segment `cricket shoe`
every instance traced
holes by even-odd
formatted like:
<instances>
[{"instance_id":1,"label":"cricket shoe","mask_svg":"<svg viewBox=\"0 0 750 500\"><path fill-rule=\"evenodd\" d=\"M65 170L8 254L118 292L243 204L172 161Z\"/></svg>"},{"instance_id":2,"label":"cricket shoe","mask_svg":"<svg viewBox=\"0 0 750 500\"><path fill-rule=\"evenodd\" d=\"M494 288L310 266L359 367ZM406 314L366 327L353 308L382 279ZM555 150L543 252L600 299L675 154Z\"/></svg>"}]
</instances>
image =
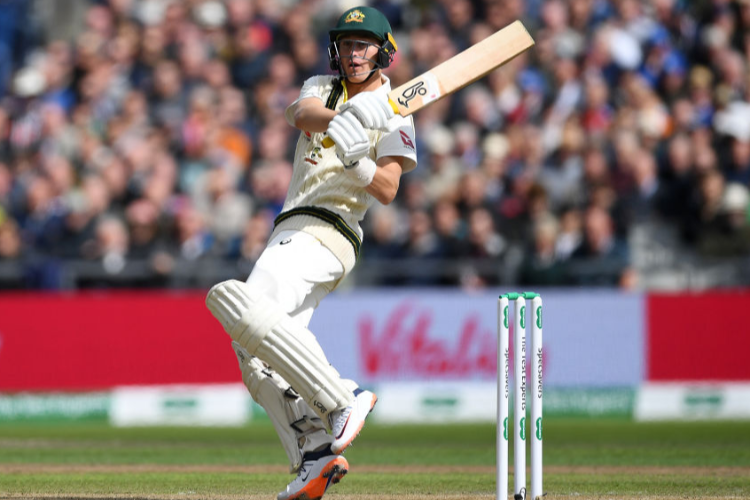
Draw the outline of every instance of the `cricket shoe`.
<instances>
[{"instance_id":1,"label":"cricket shoe","mask_svg":"<svg viewBox=\"0 0 750 500\"><path fill-rule=\"evenodd\" d=\"M331 445L332 452L336 454L341 454L352 442L357 437L364 425L366 417L371 412L377 401L377 396L372 392L359 389L354 390L355 399L351 404L342 410L334 412L332 416L332 433L334 437L334 441Z\"/></svg>"},{"instance_id":2,"label":"cricket shoe","mask_svg":"<svg viewBox=\"0 0 750 500\"><path fill-rule=\"evenodd\" d=\"M330 485L338 483L348 471L348 462L343 456L330 454L320 458L304 460L299 469L297 477L287 486L285 491L278 494L277 500L317 500L321 499Z\"/></svg>"}]
</instances>

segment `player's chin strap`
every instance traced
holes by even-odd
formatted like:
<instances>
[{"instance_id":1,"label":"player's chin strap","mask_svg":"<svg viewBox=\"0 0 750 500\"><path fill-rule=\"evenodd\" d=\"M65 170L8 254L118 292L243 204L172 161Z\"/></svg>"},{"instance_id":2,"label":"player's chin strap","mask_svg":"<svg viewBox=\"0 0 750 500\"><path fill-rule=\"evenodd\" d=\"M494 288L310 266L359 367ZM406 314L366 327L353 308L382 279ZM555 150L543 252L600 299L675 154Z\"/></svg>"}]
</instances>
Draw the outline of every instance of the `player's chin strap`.
<instances>
[{"instance_id":1,"label":"player's chin strap","mask_svg":"<svg viewBox=\"0 0 750 500\"><path fill-rule=\"evenodd\" d=\"M381 68L377 66L377 63L376 65L373 69L368 72L369 74L367 78L362 82L360 83L366 83L374 76L376 71L380 70ZM351 75L354 76L362 76L359 74L355 74L357 75Z\"/></svg>"},{"instance_id":2,"label":"player's chin strap","mask_svg":"<svg viewBox=\"0 0 750 500\"><path fill-rule=\"evenodd\" d=\"M362 84L366 83L374 76L377 71L382 69L380 65L375 61L371 59L366 59L374 64L374 68L366 73L357 73L348 77L343 69L343 65L339 64L339 73L342 78L349 81L349 78L354 77L361 76L365 74L368 74L367 78L362 82ZM346 57L351 57L350 55Z\"/></svg>"}]
</instances>

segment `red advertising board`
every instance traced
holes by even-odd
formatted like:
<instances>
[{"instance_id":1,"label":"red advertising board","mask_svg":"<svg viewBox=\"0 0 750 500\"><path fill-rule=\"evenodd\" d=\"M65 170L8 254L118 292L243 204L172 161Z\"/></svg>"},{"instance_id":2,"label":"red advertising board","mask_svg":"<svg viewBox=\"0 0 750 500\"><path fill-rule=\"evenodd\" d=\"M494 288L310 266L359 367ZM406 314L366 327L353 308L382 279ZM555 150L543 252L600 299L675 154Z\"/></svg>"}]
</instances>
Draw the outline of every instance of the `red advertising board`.
<instances>
[{"instance_id":1,"label":"red advertising board","mask_svg":"<svg viewBox=\"0 0 750 500\"><path fill-rule=\"evenodd\" d=\"M240 373L226 334L204 306L204 292L118 291L65 294L0 293L0 392L31 391L77 391L106 389L121 385L240 382ZM627 307L628 299L620 297L608 311L615 319L626 313L644 318L645 345L629 342L617 348L621 356L610 361L597 376L598 364L583 365L572 359L560 359L550 367L548 381L563 386L616 374L615 380L637 383L642 379L630 373L643 367L648 381L750 381L750 366L742 360L750 350L750 292L700 294L646 294L646 309ZM440 375L493 377L494 367L494 308L488 308L487 317L480 320L469 314L464 321L448 325L441 315L444 308L449 319L455 316L440 300L455 302L453 298L435 294L425 303L436 304L431 328L427 328L428 316L418 310L404 309L410 302L399 299L392 306L394 316L384 324L362 323L363 308L372 307L372 301L343 296L344 305L330 306L316 314L321 331L361 331L357 342L350 336L319 337L333 361L355 379L376 380L406 373L408 379L433 378ZM544 345L553 353L568 353L570 345L594 345L594 337L577 335L583 326L568 318L564 297L549 296L550 326ZM594 331L614 333L616 327L596 327ZM572 374L568 362L586 372ZM346 360L355 360L353 366L346 365ZM556 373L555 366L567 366ZM382 315L382 304L375 309ZM604 351L609 342L598 347ZM618 339L628 332L618 332Z\"/></svg>"},{"instance_id":2,"label":"red advertising board","mask_svg":"<svg viewBox=\"0 0 750 500\"><path fill-rule=\"evenodd\" d=\"M702 294L686 294L670 295L652 294L647 297L647 379L652 381L750 381L750 364L745 360L750 351L750 292L711 292Z\"/></svg>"},{"instance_id":3,"label":"red advertising board","mask_svg":"<svg viewBox=\"0 0 750 500\"><path fill-rule=\"evenodd\" d=\"M241 378L236 359L232 351L229 338L204 305L205 294L201 292L134 292L79 293L73 294L0 294L0 391L51 390L85 390L104 389L122 385L239 382Z\"/></svg>"}]
</instances>

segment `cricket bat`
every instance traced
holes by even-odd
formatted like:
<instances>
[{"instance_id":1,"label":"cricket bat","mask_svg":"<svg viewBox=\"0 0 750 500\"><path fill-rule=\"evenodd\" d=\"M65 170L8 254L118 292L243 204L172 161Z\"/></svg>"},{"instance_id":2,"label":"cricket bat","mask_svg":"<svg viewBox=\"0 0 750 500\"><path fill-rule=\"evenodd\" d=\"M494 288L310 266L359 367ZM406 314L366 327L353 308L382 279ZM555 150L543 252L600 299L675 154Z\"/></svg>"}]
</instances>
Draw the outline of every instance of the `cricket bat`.
<instances>
[{"instance_id":1,"label":"cricket bat","mask_svg":"<svg viewBox=\"0 0 750 500\"><path fill-rule=\"evenodd\" d=\"M520 21L516 21L499 31L419 76L392 90L389 94L389 102L395 113L405 116L410 115L472 83L499 67L507 63L533 46L535 42ZM334 145L334 141L327 136L323 141L323 146L328 148Z\"/></svg>"}]
</instances>

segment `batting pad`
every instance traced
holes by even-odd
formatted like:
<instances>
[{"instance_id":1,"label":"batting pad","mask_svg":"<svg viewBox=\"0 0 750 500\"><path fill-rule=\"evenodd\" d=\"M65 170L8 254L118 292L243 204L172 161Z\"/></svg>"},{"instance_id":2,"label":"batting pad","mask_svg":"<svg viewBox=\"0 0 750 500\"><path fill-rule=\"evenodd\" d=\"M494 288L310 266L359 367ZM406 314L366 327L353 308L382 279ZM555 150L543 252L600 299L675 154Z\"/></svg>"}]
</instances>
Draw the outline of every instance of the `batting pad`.
<instances>
[{"instance_id":1,"label":"batting pad","mask_svg":"<svg viewBox=\"0 0 750 500\"><path fill-rule=\"evenodd\" d=\"M231 338L253 355L265 362L290 384L323 420L331 411L344 408L353 400L353 395L336 370L320 356L322 350L310 331L287 315L277 304L245 283L235 280L229 280L216 285L209 291L206 301L207 307L220 322Z\"/></svg>"},{"instance_id":2,"label":"batting pad","mask_svg":"<svg viewBox=\"0 0 750 500\"><path fill-rule=\"evenodd\" d=\"M276 373L271 370L256 357L252 356L236 342L231 342L242 372L243 381L254 401L263 407L272 422L290 462L290 473L295 473L301 465L304 453L315 451L331 443L334 439L327 431L322 420L318 418L300 396Z\"/></svg>"}]
</instances>

